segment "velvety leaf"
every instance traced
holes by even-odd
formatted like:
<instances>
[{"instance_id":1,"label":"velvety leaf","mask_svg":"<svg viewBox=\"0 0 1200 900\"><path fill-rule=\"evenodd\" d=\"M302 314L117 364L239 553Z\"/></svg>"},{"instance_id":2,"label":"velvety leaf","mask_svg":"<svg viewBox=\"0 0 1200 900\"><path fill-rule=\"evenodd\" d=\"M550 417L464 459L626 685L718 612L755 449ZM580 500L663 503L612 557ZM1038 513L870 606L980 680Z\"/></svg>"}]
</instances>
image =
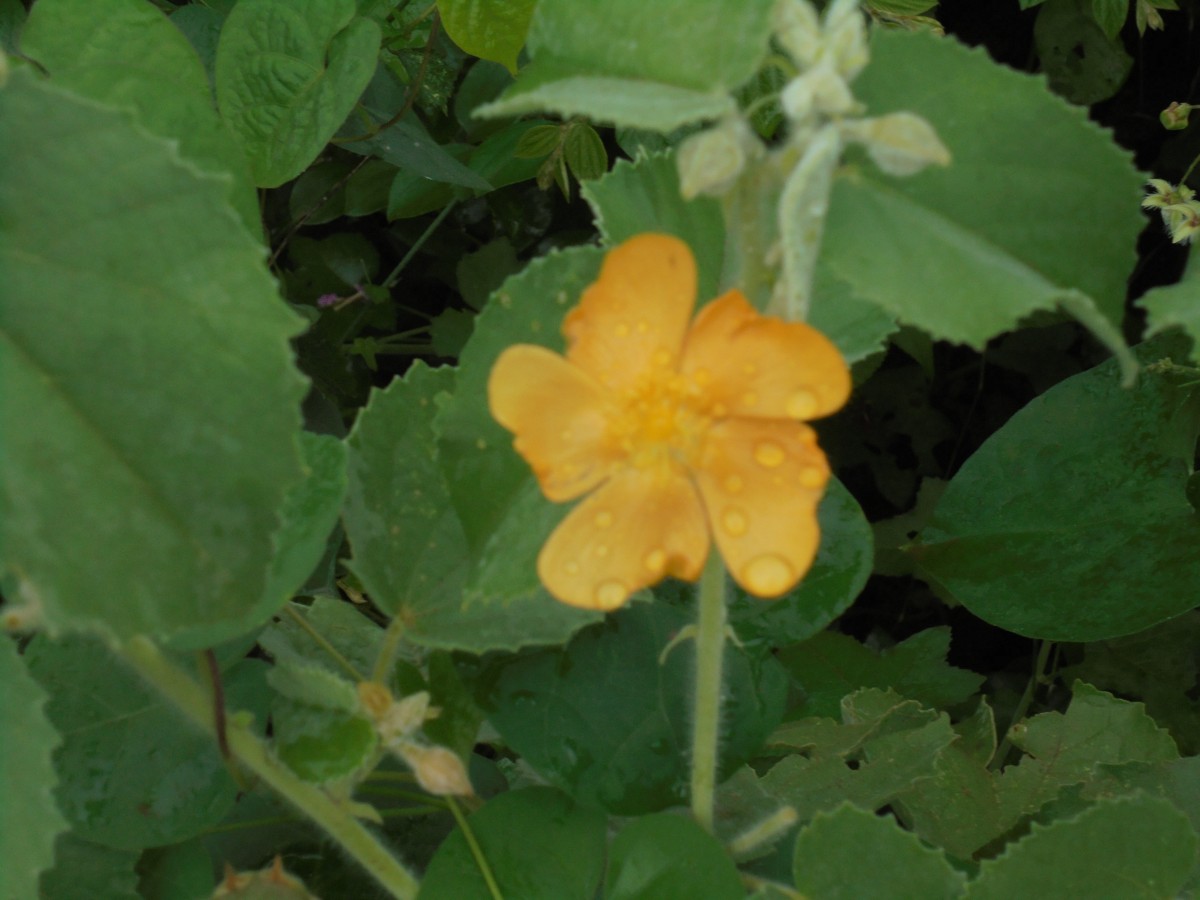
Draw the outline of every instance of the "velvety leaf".
<instances>
[{"instance_id":1,"label":"velvety leaf","mask_svg":"<svg viewBox=\"0 0 1200 900\"><path fill-rule=\"evenodd\" d=\"M674 647L660 665L659 654L690 618L686 612L661 602L652 604L635 603L576 636L566 647L527 652L491 663L479 677L481 705L504 740L545 778L572 793L579 801L625 815L657 810L685 800L688 777L687 749L690 745L694 648L689 641ZM786 683L772 658L754 658L732 645L726 652L720 771L728 773L757 751L781 715Z\"/></svg>"},{"instance_id":2,"label":"velvety leaf","mask_svg":"<svg viewBox=\"0 0 1200 900\"><path fill-rule=\"evenodd\" d=\"M1118 900L1176 896L1193 866L1198 840L1186 817L1164 799L1140 797L1100 802L1072 819L1057 821L1047 826L1034 825L1031 833L1006 850L1000 857L983 862L978 877L970 883L966 896L970 900L1007 900L1020 896L1101 897Z\"/></svg>"},{"instance_id":3,"label":"velvety leaf","mask_svg":"<svg viewBox=\"0 0 1200 900\"><path fill-rule=\"evenodd\" d=\"M262 622L252 610L263 597L284 495L302 476L296 440L303 387L287 342L301 321L280 302L262 261L262 248L243 228L226 202L227 181L199 174L165 142L149 136L124 115L65 94L25 69L13 71L0 97L0 203L7 223L0 241L0 384L6 385L0 427L6 461L0 486L0 546L4 564L39 604L51 630L94 628L125 635L183 636L194 629L228 638Z\"/></svg>"},{"instance_id":4,"label":"velvety leaf","mask_svg":"<svg viewBox=\"0 0 1200 900\"><path fill-rule=\"evenodd\" d=\"M273 699L271 709L275 748L280 760L306 781L322 784L338 781L353 775L374 759L378 746L378 736L374 725L364 716L277 696Z\"/></svg>"},{"instance_id":5,"label":"velvety leaf","mask_svg":"<svg viewBox=\"0 0 1200 900\"><path fill-rule=\"evenodd\" d=\"M221 114L239 141L250 163L254 180L259 187L275 187L297 176L309 165L347 117L375 71L380 41L380 28L370 19L357 17L354 0L239 0L222 28L216 63L216 92Z\"/></svg>"},{"instance_id":6,"label":"velvety leaf","mask_svg":"<svg viewBox=\"0 0 1200 900\"><path fill-rule=\"evenodd\" d=\"M1054 640L1095 641L1136 632L1192 608L1196 600L1192 586L1200 581L1200 557L1193 551L1200 538L1200 521L1184 493L1200 424L1200 402L1185 384L1192 376L1158 360L1187 358L1180 338L1163 337L1139 346L1137 356L1147 368L1134 388L1124 388L1113 360L1060 383L1019 411L965 463L944 491L930 524L910 551L923 577L932 580L981 618L1018 634Z\"/></svg>"},{"instance_id":7,"label":"velvety leaf","mask_svg":"<svg viewBox=\"0 0 1200 900\"><path fill-rule=\"evenodd\" d=\"M674 153L641 157L633 163L622 159L603 177L581 187L581 194L591 207L600 233L608 245L616 245L640 233L653 232L671 234L685 241L691 249L698 265L698 306L718 296L724 253L725 227L720 205L712 198L702 197L687 201L680 197L678 173Z\"/></svg>"},{"instance_id":8,"label":"velvety leaf","mask_svg":"<svg viewBox=\"0 0 1200 900\"><path fill-rule=\"evenodd\" d=\"M383 640L383 629L356 606L339 599L316 597L308 607L295 603L261 633L258 642L277 662L313 666L344 678L350 677L346 671L308 630L315 631L347 662L366 677L370 677ZM294 620L290 612L298 613L307 624L307 629Z\"/></svg>"},{"instance_id":9,"label":"velvety leaf","mask_svg":"<svg viewBox=\"0 0 1200 900\"><path fill-rule=\"evenodd\" d=\"M154 6L138 0L38 0L21 34L21 50L49 71L54 84L103 103L133 110L140 125L155 136L178 141L180 155L206 172L226 174L232 178L225 191L252 236L261 236L260 210L246 158L216 111L205 67L183 33Z\"/></svg>"},{"instance_id":10,"label":"velvety leaf","mask_svg":"<svg viewBox=\"0 0 1200 900\"><path fill-rule=\"evenodd\" d=\"M979 689L985 677L947 664L946 657L950 644L950 628L934 627L920 632L882 653L876 653L850 637L836 632L823 632L796 646L785 649L778 657L804 690L807 699L796 716L838 716L843 697L865 687L889 689L932 708L949 707L966 700Z\"/></svg>"},{"instance_id":11,"label":"velvety leaf","mask_svg":"<svg viewBox=\"0 0 1200 900\"><path fill-rule=\"evenodd\" d=\"M762 0L730 4L717 0L663 0L650 7L638 0L617 0L600 5L581 4L572 0L542 0L536 8L526 44L532 61L499 99L476 109L479 116L505 116L541 110L567 116L579 114L598 121L667 132L687 122L717 117L735 108L728 92L753 75L767 51L772 3Z\"/></svg>"},{"instance_id":12,"label":"velvety leaf","mask_svg":"<svg viewBox=\"0 0 1200 900\"><path fill-rule=\"evenodd\" d=\"M877 816L871 811L846 803L829 812L818 813L797 835L793 865L795 885L805 896L827 900L859 900L863 898L910 898L924 900L950 899L960 897L965 877L950 866L943 854L923 845L917 836L902 829L891 816Z\"/></svg>"},{"instance_id":13,"label":"velvety leaf","mask_svg":"<svg viewBox=\"0 0 1200 900\"><path fill-rule=\"evenodd\" d=\"M605 846L605 819L602 814L551 788L534 787L498 795L469 818L471 830L503 896L571 900L590 900L596 895L603 869ZM461 830L456 830L439 847L423 877L420 895L423 900L473 900L492 896Z\"/></svg>"},{"instance_id":14,"label":"velvety leaf","mask_svg":"<svg viewBox=\"0 0 1200 900\"><path fill-rule=\"evenodd\" d=\"M438 0L438 11L448 36L464 51L480 58L501 63L515 74L517 70L517 55L523 47L536 0Z\"/></svg>"},{"instance_id":15,"label":"velvety leaf","mask_svg":"<svg viewBox=\"0 0 1200 900\"><path fill-rule=\"evenodd\" d=\"M873 553L871 530L857 501L836 478L831 478L818 510L821 539L817 555L811 568L796 588L781 596L770 600L750 596L735 586L731 590L730 621L742 641L765 641L776 647L806 640L824 628L853 603L861 591L872 571ZM836 704L831 714L836 715Z\"/></svg>"},{"instance_id":16,"label":"velvety leaf","mask_svg":"<svg viewBox=\"0 0 1200 900\"><path fill-rule=\"evenodd\" d=\"M181 712L163 702L153 688L141 682L95 637L69 637L55 642L39 635L25 651L30 671L50 696L45 712L64 737L54 758L59 780L56 796L77 837L119 849L135 849L185 840L218 823L233 805L238 790L211 736L201 733ZM266 692L262 661L246 660L222 674L227 713L243 709L254 712L259 723L265 723Z\"/></svg>"},{"instance_id":17,"label":"velvety leaf","mask_svg":"<svg viewBox=\"0 0 1200 900\"><path fill-rule=\"evenodd\" d=\"M60 835L55 847L55 866L43 873L37 893L5 895L15 897L73 898L71 900L140 900L136 870L139 854L135 849L116 849L85 840L71 832Z\"/></svg>"},{"instance_id":18,"label":"velvety leaf","mask_svg":"<svg viewBox=\"0 0 1200 900\"><path fill-rule=\"evenodd\" d=\"M1141 178L1128 157L1085 113L1048 93L1042 81L993 63L984 51L933 36L875 29L871 63L854 84L855 95L875 114L908 109L928 119L954 158L948 167L933 166L912 177L892 179L865 162L848 167L836 180L825 232L824 261L862 298L939 338L981 347L990 337L1014 327L1028 313L1062 304L1111 348L1124 352L1120 335L1126 279L1134 261L1134 243L1145 222L1132 200L1141 193ZM995 140L999 133L1024 135L1020 142Z\"/></svg>"},{"instance_id":19,"label":"velvety leaf","mask_svg":"<svg viewBox=\"0 0 1200 900\"><path fill-rule=\"evenodd\" d=\"M604 895L607 900L692 900L702 896L707 900L738 900L746 895L737 871L722 845L689 818L669 813L661 813L636 819L619 832L610 848Z\"/></svg>"},{"instance_id":20,"label":"velvety leaf","mask_svg":"<svg viewBox=\"0 0 1200 900\"><path fill-rule=\"evenodd\" d=\"M818 260L816 271L815 284L807 321L833 341L847 362L853 364L885 348L888 336L897 330L896 318L875 304L863 299L853 292L848 283L835 276L829 265Z\"/></svg>"},{"instance_id":21,"label":"velvety leaf","mask_svg":"<svg viewBox=\"0 0 1200 900\"><path fill-rule=\"evenodd\" d=\"M39 874L50 868L54 860L55 838L69 826L54 801L53 789L57 780L51 758L52 751L60 744L60 737L45 715L46 693L29 674L17 653L17 643L9 637L0 638L0 692L3 696L5 714L0 720L0 783L4 784L5 798L0 808L0 897L9 898L32 896L36 893Z\"/></svg>"},{"instance_id":22,"label":"velvety leaf","mask_svg":"<svg viewBox=\"0 0 1200 900\"><path fill-rule=\"evenodd\" d=\"M498 511L506 523L491 542L473 550L469 545L439 463L432 424L438 396L454 386L454 372L449 369L430 370L418 364L386 390L374 393L350 437L350 485L343 515L354 557L350 564L375 603L387 613L405 618L407 639L428 646L484 652L489 649L513 649L526 644L559 642L598 615L557 604L538 584L534 561L542 540L561 512L542 499L525 464L509 449L507 435L487 414L483 391L477 396L467 393L462 403L465 452L479 456L479 441L489 460L516 463L525 470L516 474L527 481L525 500ZM499 489L491 481L465 509L485 512ZM486 378L490 362L463 370ZM478 339L479 326L463 358L467 359ZM463 373L459 379L474 386L475 382Z\"/></svg>"}]
</instances>

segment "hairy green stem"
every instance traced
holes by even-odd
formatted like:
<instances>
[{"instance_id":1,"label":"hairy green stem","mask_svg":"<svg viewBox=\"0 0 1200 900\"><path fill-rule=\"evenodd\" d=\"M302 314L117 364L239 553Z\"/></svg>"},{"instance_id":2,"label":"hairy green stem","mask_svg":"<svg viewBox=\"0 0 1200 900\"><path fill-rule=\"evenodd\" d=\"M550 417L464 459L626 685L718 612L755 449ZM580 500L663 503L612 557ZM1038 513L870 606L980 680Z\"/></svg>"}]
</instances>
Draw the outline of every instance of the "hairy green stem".
<instances>
[{"instance_id":1,"label":"hairy green stem","mask_svg":"<svg viewBox=\"0 0 1200 900\"><path fill-rule=\"evenodd\" d=\"M347 811L322 790L302 780L273 758L265 743L235 716L227 723L227 737L230 750L235 759L326 832L342 849L362 866L396 899L409 900L417 895L418 882L379 840ZM151 640L139 637L130 640L117 648L120 655L150 685L157 689L198 726L211 734L214 729L211 700L201 686L166 657Z\"/></svg>"},{"instance_id":2,"label":"hairy green stem","mask_svg":"<svg viewBox=\"0 0 1200 900\"><path fill-rule=\"evenodd\" d=\"M709 555L699 586L697 631L695 636L696 652L696 673L692 743L691 807L696 821L709 832L713 831L715 790L716 786L727 615L724 568L719 554L714 549Z\"/></svg>"}]
</instances>

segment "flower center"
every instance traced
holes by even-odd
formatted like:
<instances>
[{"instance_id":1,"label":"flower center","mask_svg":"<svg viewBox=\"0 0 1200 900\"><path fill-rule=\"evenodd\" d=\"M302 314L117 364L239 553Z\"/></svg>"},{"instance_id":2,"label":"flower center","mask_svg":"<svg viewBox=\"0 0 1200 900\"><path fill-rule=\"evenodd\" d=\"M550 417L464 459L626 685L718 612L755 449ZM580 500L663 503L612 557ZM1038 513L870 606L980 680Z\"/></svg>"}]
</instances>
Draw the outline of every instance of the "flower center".
<instances>
[{"instance_id":1,"label":"flower center","mask_svg":"<svg viewBox=\"0 0 1200 900\"><path fill-rule=\"evenodd\" d=\"M664 467L669 469L690 468L699 455L705 434L711 422L705 390L698 384L673 371L650 371L622 396L622 406L609 422L609 435L618 445L628 464L640 469Z\"/></svg>"}]
</instances>

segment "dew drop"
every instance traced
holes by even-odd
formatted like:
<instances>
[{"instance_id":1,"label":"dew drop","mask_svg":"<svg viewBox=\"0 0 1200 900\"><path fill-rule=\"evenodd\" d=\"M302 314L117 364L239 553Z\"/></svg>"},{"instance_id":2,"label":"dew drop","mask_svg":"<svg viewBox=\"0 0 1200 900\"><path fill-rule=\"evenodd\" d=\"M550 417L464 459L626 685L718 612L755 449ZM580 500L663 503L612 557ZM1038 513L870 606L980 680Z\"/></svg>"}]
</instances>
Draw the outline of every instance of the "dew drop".
<instances>
[{"instance_id":1,"label":"dew drop","mask_svg":"<svg viewBox=\"0 0 1200 900\"><path fill-rule=\"evenodd\" d=\"M754 458L761 466L772 468L780 466L786 460L786 454L783 448L777 443L770 441L763 441L754 447Z\"/></svg>"},{"instance_id":2,"label":"dew drop","mask_svg":"<svg viewBox=\"0 0 1200 900\"><path fill-rule=\"evenodd\" d=\"M748 521L746 516L743 511L735 507L729 507L723 511L721 519L721 525L723 530L730 536L737 537L744 535L748 529Z\"/></svg>"},{"instance_id":3,"label":"dew drop","mask_svg":"<svg viewBox=\"0 0 1200 900\"><path fill-rule=\"evenodd\" d=\"M667 559L665 551L661 549L655 549L646 555L643 561L646 568L653 573L660 573L664 570Z\"/></svg>"},{"instance_id":4,"label":"dew drop","mask_svg":"<svg viewBox=\"0 0 1200 900\"><path fill-rule=\"evenodd\" d=\"M799 481L802 486L808 488L815 488L820 487L824 484L826 479L824 471L820 468L815 466L806 466L801 471L799 475Z\"/></svg>"},{"instance_id":5,"label":"dew drop","mask_svg":"<svg viewBox=\"0 0 1200 900\"><path fill-rule=\"evenodd\" d=\"M488 445L485 439L481 438L476 439L476 447L480 450L486 450Z\"/></svg>"},{"instance_id":6,"label":"dew drop","mask_svg":"<svg viewBox=\"0 0 1200 900\"><path fill-rule=\"evenodd\" d=\"M598 528L604 529L610 527L613 523L613 516L611 512L604 510L597 513L593 519L593 524Z\"/></svg>"},{"instance_id":7,"label":"dew drop","mask_svg":"<svg viewBox=\"0 0 1200 900\"><path fill-rule=\"evenodd\" d=\"M765 554L754 558L741 569L741 580L746 588L755 594L766 595L777 595L792 585L795 579L792 567L782 557L772 554Z\"/></svg>"},{"instance_id":8,"label":"dew drop","mask_svg":"<svg viewBox=\"0 0 1200 900\"><path fill-rule=\"evenodd\" d=\"M615 580L608 580L599 584L595 591L594 598L597 605L603 609L611 609L620 605L627 599L629 592L625 585Z\"/></svg>"},{"instance_id":9,"label":"dew drop","mask_svg":"<svg viewBox=\"0 0 1200 900\"><path fill-rule=\"evenodd\" d=\"M818 411L818 401L814 394L806 390L800 390L791 395L786 402L785 411L791 418L804 419L810 418Z\"/></svg>"},{"instance_id":10,"label":"dew drop","mask_svg":"<svg viewBox=\"0 0 1200 900\"><path fill-rule=\"evenodd\" d=\"M629 336L631 332L629 325L625 323L620 323L615 327L614 332L617 337L623 338Z\"/></svg>"},{"instance_id":11,"label":"dew drop","mask_svg":"<svg viewBox=\"0 0 1200 900\"><path fill-rule=\"evenodd\" d=\"M744 480L739 475L733 474L726 477L723 482L724 491L730 494L737 494L744 488Z\"/></svg>"},{"instance_id":12,"label":"dew drop","mask_svg":"<svg viewBox=\"0 0 1200 900\"><path fill-rule=\"evenodd\" d=\"M564 570L568 575L573 576L578 575L580 571L580 566L578 562L574 561L569 561L564 565Z\"/></svg>"},{"instance_id":13,"label":"dew drop","mask_svg":"<svg viewBox=\"0 0 1200 900\"><path fill-rule=\"evenodd\" d=\"M600 544L594 547L593 553L596 557L601 558L607 557L610 551L609 545L604 544Z\"/></svg>"}]
</instances>

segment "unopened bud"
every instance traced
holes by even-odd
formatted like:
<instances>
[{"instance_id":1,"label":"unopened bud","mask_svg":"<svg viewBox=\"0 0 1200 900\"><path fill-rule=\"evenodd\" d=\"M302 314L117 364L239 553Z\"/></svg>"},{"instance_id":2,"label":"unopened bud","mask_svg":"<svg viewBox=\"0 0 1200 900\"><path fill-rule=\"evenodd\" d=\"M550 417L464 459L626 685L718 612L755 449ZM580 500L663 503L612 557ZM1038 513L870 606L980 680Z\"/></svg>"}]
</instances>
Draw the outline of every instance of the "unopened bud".
<instances>
[{"instance_id":1,"label":"unopened bud","mask_svg":"<svg viewBox=\"0 0 1200 900\"><path fill-rule=\"evenodd\" d=\"M677 156L681 197L691 199L699 195L721 195L731 187L743 170L749 157L758 152L759 144L744 121L739 117L730 117L717 125L689 137L680 145Z\"/></svg>"},{"instance_id":2,"label":"unopened bud","mask_svg":"<svg viewBox=\"0 0 1200 900\"><path fill-rule=\"evenodd\" d=\"M821 47L822 35L818 15L814 7L806 0L778 0L774 9L773 28L776 38L798 66L805 67L812 65L816 60Z\"/></svg>"},{"instance_id":3,"label":"unopened bud","mask_svg":"<svg viewBox=\"0 0 1200 900\"><path fill-rule=\"evenodd\" d=\"M395 748L412 770L420 786L431 794L442 796L450 795L459 796L472 794L473 790L465 769L459 757L447 748L439 746L425 746L412 742L404 742Z\"/></svg>"},{"instance_id":4,"label":"unopened bud","mask_svg":"<svg viewBox=\"0 0 1200 900\"><path fill-rule=\"evenodd\" d=\"M222 881L211 895L212 900L220 898L243 898L258 900L269 898L273 900L319 900L309 892L303 882L284 870L281 858L277 855L271 865L263 870L241 873L234 871L227 863Z\"/></svg>"},{"instance_id":5,"label":"unopened bud","mask_svg":"<svg viewBox=\"0 0 1200 900\"><path fill-rule=\"evenodd\" d=\"M859 142L865 146L870 157L881 170L892 176L907 176L915 174L931 164L948 165L952 157L933 128L924 118L908 112L899 112L875 118L844 122L840 128L844 140Z\"/></svg>"},{"instance_id":6,"label":"unopened bud","mask_svg":"<svg viewBox=\"0 0 1200 900\"><path fill-rule=\"evenodd\" d=\"M1166 130L1179 131L1188 128L1188 116L1194 107L1190 104L1186 103L1173 102L1160 112L1160 122Z\"/></svg>"}]
</instances>

